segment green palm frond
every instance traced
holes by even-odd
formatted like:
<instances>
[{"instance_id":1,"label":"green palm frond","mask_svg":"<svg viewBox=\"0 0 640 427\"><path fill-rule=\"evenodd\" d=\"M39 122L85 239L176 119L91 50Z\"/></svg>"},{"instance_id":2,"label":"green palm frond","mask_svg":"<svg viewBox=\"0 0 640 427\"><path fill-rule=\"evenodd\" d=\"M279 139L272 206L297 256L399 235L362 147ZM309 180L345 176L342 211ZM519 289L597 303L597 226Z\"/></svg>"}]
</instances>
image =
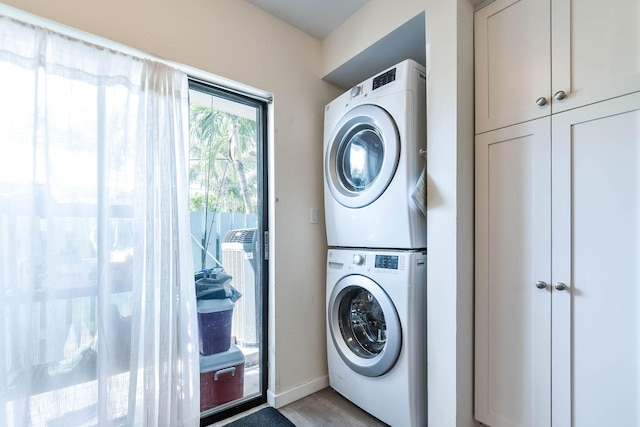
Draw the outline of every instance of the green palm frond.
<instances>
[{"instance_id":1,"label":"green palm frond","mask_svg":"<svg viewBox=\"0 0 640 427\"><path fill-rule=\"evenodd\" d=\"M202 207L206 204L208 210L254 212L257 198L256 142L257 128L256 122L205 106L192 104L190 112L190 155L191 161L189 174L192 182L200 181L202 196L198 193L192 195L192 207ZM238 133L233 133L235 125Z\"/></svg>"}]
</instances>

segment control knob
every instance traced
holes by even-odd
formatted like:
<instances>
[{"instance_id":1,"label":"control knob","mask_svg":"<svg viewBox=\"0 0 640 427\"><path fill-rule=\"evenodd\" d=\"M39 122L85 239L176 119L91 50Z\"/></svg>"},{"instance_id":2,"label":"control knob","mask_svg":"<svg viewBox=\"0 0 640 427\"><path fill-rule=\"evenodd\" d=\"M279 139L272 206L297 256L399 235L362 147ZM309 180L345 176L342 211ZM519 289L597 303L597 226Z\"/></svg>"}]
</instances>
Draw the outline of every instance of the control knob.
<instances>
[{"instance_id":1,"label":"control knob","mask_svg":"<svg viewBox=\"0 0 640 427\"><path fill-rule=\"evenodd\" d=\"M353 264L357 265L359 266L364 265L365 261L365 256L364 256L360 254L355 254L353 257Z\"/></svg>"}]
</instances>

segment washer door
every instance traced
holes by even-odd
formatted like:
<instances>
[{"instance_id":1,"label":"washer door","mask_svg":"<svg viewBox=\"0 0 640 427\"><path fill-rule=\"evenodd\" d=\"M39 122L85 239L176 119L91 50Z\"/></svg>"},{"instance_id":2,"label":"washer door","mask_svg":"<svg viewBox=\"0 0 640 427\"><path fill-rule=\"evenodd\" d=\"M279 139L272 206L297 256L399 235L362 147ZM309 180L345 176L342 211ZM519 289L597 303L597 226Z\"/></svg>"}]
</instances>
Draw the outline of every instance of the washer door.
<instances>
[{"instance_id":1,"label":"washer door","mask_svg":"<svg viewBox=\"0 0 640 427\"><path fill-rule=\"evenodd\" d=\"M395 306L387 294L379 285L369 278L359 275L351 275L343 278L336 284L331 293L328 305L328 322L331 336L338 352L345 363L354 371L362 375L370 377L381 376L390 370L395 364L400 353L402 336L400 321Z\"/></svg>"},{"instance_id":2,"label":"washer door","mask_svg":"<svg viewBox=\"0 0 640 427\"><path fill-rule=\"evenodd\" d=\"M348 112L339 122L331 135L325 156L325 179L334 198L343 205L350 208L359 208L371 204L384 192L392 180L396 170L400 153L400 143L397 128L391 116L382 108L371 105L361 105Z\"/></svg>"}]
</instances>

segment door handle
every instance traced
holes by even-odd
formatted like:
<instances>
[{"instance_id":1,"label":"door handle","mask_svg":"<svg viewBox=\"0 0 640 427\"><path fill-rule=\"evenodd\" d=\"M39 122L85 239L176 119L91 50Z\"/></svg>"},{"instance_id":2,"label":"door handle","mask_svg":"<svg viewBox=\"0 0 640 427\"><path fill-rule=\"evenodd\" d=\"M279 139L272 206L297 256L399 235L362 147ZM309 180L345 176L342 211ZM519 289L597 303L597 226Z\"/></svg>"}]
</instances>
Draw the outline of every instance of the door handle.
<instances>
[{"instance_id":1,"label":"door handle","mask_svg":"<svg viewBox=\"0 0 640 427\"><path fill-rule=\"evenodd\" d=\"M543 281L537 281L535 285L537 289L546 289L547 285L547 283Z\"/></svg>"},{"instance_id":2,"label":"door handle","mask_svg":"<svg viewBox=\"0 0 640 427\"><path fill-rule=\"evenodd\" d=\"M554 95L554 100L555 98L558 102L567 98L567 95L565 91L559 90L561 91L557 91Z\"/></svg>"},{"instance_id":3,"label":"door handle","mask_svg":"<svg viewBox=\"0 0 640 427\"><path fill-rule=\"evenodd\" d=\"M555 287L556 290L560 291L564 291L568 289L568 286L564 283L560 282L556 282Z\"/></svg>"}]
</instances>

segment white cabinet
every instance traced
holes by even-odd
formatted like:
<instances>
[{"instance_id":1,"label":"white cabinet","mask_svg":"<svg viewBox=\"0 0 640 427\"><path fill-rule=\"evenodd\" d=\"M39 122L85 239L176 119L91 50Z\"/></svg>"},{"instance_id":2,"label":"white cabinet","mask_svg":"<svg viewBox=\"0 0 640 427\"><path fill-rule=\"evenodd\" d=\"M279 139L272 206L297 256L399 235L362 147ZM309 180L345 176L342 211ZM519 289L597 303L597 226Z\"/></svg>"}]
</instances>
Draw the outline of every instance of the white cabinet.
<instances>
[{"instance_id":1,"label":"white cabinet","mask_svg":"<svg viewBox=\"0 0 640 427\"><path fill-rule=\"evenodd\" d=\"M476 134L619 96L640 90L640 0L609 0L605 2L593 0L496 0L475 13Z\"/></svg>"},{"instance_id":2,"label":"white cabinet","mask_svg":"<svg viewBox=\"0 0 640 427\"><path fill-rule=\"evenodd\" d=\"M552 419L552 426L640 426L640 94L634 94L552 116L552 285ZM563 292L555 290L558 282L568 286Z\"/></svg>"},{"instance_id":3,"label":"white cabinet","mask_svg":"<svg viewBox=\"0 0 640 427\"><path fill-rule=\"evenodd\" d=\"M555 427L640 426L640 0L496 0L475 13L476 139L476 201L475 284L476 288L475 419L492 427Z\"/></svg>"},{"instance_id":4,"label":"white cabinet","mask_svg":"<svg viewBox=\"0 0 640 427\"><path fill-rule=\"evenodd\" d=\"M475 13L474 43L475 47L475 113L476 133L479 133L551 114L548 99L551 84L550 29L550 5L548 0L496 0ZM544 105L537 105L536 100L542 97Z\"/></svg>"},{"instance_id":5,"label":"white cabinet","mask_svg":"<svg viewBox=\"0 0 640 427\"><path fill-rule=\"evenodd\" d=\"M475 404L476 418L490 426L549 426L551 411L549 398L551 387L551 293L536 287L537 281L551 282L551 166L550 119L544 118L477 136L476 142L476 254L475 293L476 297Z\"/></svg>"},{"instance_id":6,"label":"white cabinet","mask_svg":"<svg viewBox=\"0 0 640 427\"><path fill-rule=\"evenodd\" d=\"M640 426L640 92L479 135L476 139L476 364L475 418L492 427L514 426L543 427Z\"/></svg>"},{"instance_id":7,"label":"white cabinet","mask_svg":"<svg viewBox=\"0 0 640 427\"><path fill-rule=\"evenodd\" d=\"M567 96L565 100L559 101L551 98L553 113L563 111L603 100L609 99L640 90L640 0L635 0L551 0L552 32L552 85L549 96L563 90Z\"/></svg>"}]
</instances>

